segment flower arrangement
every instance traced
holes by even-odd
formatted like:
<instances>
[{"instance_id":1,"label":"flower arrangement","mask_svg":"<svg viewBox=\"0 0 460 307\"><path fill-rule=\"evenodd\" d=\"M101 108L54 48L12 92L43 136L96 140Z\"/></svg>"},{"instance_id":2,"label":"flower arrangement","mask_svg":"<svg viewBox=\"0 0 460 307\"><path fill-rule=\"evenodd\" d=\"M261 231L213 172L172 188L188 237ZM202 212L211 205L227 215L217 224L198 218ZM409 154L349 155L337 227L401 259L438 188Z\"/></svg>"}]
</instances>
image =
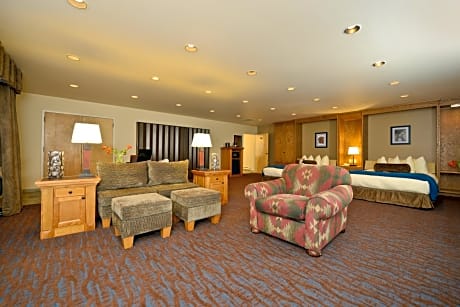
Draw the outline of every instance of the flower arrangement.
<instances>
[{"instance_id":1,"label":"flower arrangement","mask_svg":"<svg viewBox=\"0 0 460 307\"><path fill-rule=\"evenodd\" d=\"M115 159L115 163L123 163L124 161L124 157L132 147L132 146L128 144L126 147L126 148L120 150L110 146L102 145L102 149L108 154L111 155L112 153Z\"/></svg>"},{"instance_id":2,"label":"flower arrangement","mask_svg":"<svg viewBox=\"0 0 460 307\"><path fill-rule=\"evenodd\" d=\"M460 168L460 159L459 161L455 160L452 160L448 162L448 166L452 168Z\"/></svg>"}]
</instances>

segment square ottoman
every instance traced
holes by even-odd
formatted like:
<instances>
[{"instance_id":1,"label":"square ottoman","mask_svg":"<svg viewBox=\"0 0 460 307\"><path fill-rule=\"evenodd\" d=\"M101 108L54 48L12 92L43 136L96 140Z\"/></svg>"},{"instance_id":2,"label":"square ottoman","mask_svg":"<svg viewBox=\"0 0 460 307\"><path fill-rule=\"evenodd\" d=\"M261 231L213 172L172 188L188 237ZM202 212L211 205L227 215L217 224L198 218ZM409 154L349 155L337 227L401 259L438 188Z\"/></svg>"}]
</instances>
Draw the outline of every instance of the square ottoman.
<instances>
[{"instance_id":1,"label":"square ottoman","mask_svg":"<svg viewBox=\"0 0 460 307\"><path fill-rule=\"evenodd\" d=\"M219 223L221 215L221 196L220 192L210 189L200 187L196 188L193 188L181 190L176 190L171 192L171 197L173 208L173 212L175 223L180 219L184 221L185 229L188 231L193 231L194 227L195 221L206 218L210 218L211 223L215 224Z\"/></svg>"},{"instance_id":2,"label":"square ottoman","mask_svg":"<svg viewBox=\"0 0 460 307\"><path fill-rule=\"evenodd\" d=\"M113 198L111 203L112 209L112 219L115 235L117 236L121 235L123 247L127 249L132 247L134 235L140 234L156 230L161 229L161 237L165 238L170 236L172 221L172 202L168 198L156 193L141 194L125 196Z\"/></svg>"}]
</instances>

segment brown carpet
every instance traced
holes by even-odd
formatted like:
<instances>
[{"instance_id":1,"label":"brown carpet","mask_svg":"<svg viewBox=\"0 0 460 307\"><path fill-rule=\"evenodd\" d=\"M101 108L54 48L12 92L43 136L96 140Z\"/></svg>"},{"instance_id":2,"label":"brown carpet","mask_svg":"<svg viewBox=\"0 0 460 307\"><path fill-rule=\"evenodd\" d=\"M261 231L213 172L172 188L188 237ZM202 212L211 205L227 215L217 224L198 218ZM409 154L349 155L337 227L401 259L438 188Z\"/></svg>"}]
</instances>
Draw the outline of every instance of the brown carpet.
<instances>
[{"instance_id":1,"label":"brown carpet","mask_svg":"<svg viewBox=\"0 0 460 307\"><path fill-rule=\"evenodd\" d=\"M320 258L310 258L302 248L262 234L252 234L249 229L248 216L248 203L243 195L243 188L247 183L260 180L259 174L230 178L230 203L223 207L221 223L213 225L207 219L196 223L194 232L186 232L182 222L174 226L171 237L162 240L158 231L135 237L134 248L123 251L120 239L114 236L110 229L102 229L99 221L95 231L46 240L39 240L40 205L26 206L20 215L0 218L0 306L41 305L198 306L302 306L311 305L372 306L407 305L430 306L458 306L460 302L460 203L458 199L446 198L440 201L434 210L421 210L354 200L351 205L347 230L328 245Z\"/></svg>"}]
</instances>

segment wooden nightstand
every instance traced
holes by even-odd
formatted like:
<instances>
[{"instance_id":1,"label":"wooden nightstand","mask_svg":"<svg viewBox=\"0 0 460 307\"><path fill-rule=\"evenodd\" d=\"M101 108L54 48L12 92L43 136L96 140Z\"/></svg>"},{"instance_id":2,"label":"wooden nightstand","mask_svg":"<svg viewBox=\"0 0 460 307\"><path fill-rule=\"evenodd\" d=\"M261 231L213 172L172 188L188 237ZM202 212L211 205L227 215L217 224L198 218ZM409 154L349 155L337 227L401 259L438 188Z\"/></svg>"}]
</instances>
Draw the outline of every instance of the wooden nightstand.
<instances>
[{"instance_id":1,"label":"wooden nightstand","mask_svg":"<svg viewBox=\"0 0 460 307\"><path fill-rule=\"evenodd\" d=\"M363 167L360 165L340 165L340 167L344 168L350 171L353 170L363 170Z\"/></svg>"},{"instance_id":2,"label":"wooden nightstand","mask_svg":"<svg viewBox=\"0 0 460 307\"><path fill-rule=\"evenodd\" d=\"M96 186L100 180L99 176L86 178L76 177L65 177L61 179L44 179L34 182L41 189L41 224L40 239L51 238L81 232L95 230L95 219Z\"/></svg>"},{"instance_id":3,"label":"wooden nightstand","mask_svg":"<svg viewBox=\"0 0 460 307\"><path fill-rule=\"evenodd\" d=\"M221 192L221 201L222 205L228 204L228 177L232 172L229 170L192 170L193 176L193 182L201 186L202 187L212 189Z\"/></svg>"}]
</instances>

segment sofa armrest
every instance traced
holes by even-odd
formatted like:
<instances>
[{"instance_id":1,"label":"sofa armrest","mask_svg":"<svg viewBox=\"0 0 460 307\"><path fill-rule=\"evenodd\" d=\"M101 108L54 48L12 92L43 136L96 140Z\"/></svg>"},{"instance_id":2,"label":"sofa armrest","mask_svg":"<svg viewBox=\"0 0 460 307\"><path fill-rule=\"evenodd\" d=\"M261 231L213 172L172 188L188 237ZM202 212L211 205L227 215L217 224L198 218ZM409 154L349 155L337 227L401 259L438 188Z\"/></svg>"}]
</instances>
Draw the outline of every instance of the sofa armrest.
<instances>
[{"instance_id":1,"label":"sofa armrest","mask_svg":"<svg viewBox=\"0 0 460 307\"><path fill-rule=\"evenodd\" d=\"M353 193L351 185L338 185L330 189L313 195L309 199L307 203L306 214L308 215L312 214L315 220L327 219L335 215L340 212L345 208L351 203L353 197Z\"/></svg>"},{"instance_id":2,"label":"sofa armrest","mask_svg":"<svg viewBox=\"0 0 460 307\"><path fill-rule=\"evenodd\" d=\"M251 204L252 203L259 198L264 198L271 195L285 193L286 189L286 184L284 178L279 178L267 181L248 184L245 188L244 193L246 198L250 200Z\"/></svg>"}]
</instances>

